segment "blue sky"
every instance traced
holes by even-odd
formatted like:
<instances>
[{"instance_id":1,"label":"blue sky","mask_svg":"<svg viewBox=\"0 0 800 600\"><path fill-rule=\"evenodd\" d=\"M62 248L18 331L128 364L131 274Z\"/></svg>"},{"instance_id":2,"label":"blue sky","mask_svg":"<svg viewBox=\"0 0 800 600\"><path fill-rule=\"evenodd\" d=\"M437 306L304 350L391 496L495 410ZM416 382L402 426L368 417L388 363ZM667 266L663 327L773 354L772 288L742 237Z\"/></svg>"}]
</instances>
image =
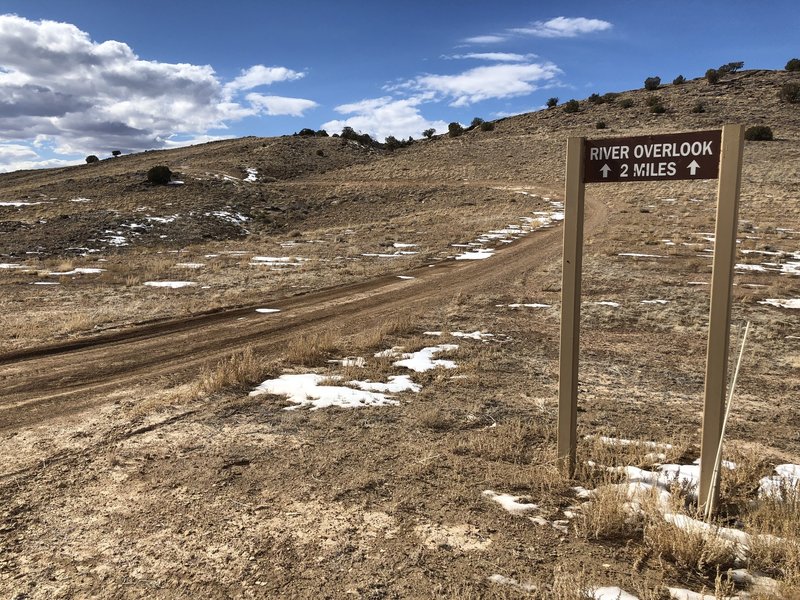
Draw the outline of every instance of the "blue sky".
<instances>
[{"instance_id":1,"label":"blue sky","mask_svg":"<svg viewBox=\"0 0 800 600\"><path fill-rule=\"evenodd\" d=\"M91 153L105 158L113 148L127 152L223 137L283 135L308 127L338 132L346 124L381 140L387 135L418 137L428 126L444 132L449 121L468 123L476 116L486 119L540 109L551 95L566 99L641 87L645 77L658 75L667 83L680 73L690 79L729 61L744 61L746 68L782 69L788 59L800 56L800 11L789 1L762 2L723 1L658 3L642 1L596 2L447 1L359 2L344 0L279 2L123 1L0 1L0 171L71 164Z\"/></svg>"}]
</instances>

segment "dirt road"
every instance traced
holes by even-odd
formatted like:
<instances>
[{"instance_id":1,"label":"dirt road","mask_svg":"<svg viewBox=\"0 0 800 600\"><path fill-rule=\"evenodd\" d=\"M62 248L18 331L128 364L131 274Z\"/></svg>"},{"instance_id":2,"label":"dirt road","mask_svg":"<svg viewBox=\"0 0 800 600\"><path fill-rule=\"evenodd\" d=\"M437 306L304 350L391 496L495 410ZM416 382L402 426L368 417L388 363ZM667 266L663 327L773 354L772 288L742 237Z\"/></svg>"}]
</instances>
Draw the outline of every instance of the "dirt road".
<instances>
[{"instance_id":1,"label":"dirt road","mask_svg":"<svg viewBox=\"0 0 800 600\"><path fill-rule=\"evenodd\" d=\"M213 363L250 344L259 355L279 357L291 340L324 328L348 335L373 327L388 319L421 313L459 294L495 289L523 273L533 277L540 267L560 260L562 239L561 228L538 230L505 247L489 260L467 261L450 260L404 272L414 279L400 279L395 274L288 298L267 298L263 304L235 308L173 321L149 325L73 342L0 355L0 432L50 420L104 402L110 392L139 382L167 378L171 384L186 382L197 376L203 366ZM606 208L600 201L588 199L584 234L589 235L606 221ZM280 309L278 313L258 314L254 309L264 306Z\"/></svg>"}]
</instances>

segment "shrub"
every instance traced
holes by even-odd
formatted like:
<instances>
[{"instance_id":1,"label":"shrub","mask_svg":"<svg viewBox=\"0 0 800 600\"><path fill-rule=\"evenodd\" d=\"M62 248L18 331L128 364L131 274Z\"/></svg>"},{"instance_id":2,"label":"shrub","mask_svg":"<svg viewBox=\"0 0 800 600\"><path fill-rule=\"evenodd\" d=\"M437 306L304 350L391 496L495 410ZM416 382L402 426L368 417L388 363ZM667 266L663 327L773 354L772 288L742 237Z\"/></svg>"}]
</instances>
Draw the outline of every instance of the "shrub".
<instances>
[{"instance_id":1,"label":"shrub","mask_svg":"<svg viewBox=\"0 0 800 600\"><path fill-rule=\"evenodd\" d=\"M111 152L112 156L117 157L121 155L121 151L119 150L114 150Z\"/></svg>"},{"instance_id":2,"label":"shrub","mask_svg":"<svg viewBox=\"0 0 800 600\"><path fill-rule=\"evenodd\" d=\"M800 102L800 83L794 82L787 82L780 88L778 96L782 101L790 103L796 103Z\"/></svg>"},{"instance_id":3,"label":"shrub","mask_svg":"<svg viewBox=\"0 0 800 600\"><path fill-rule=\"evenodd\" d=\"M698 102L693 105L693 106L691 110L692 113L703 113L705 112L705 108L702 102Z\"/></svg>"},{"instance_id":4,"label":"shrub","mask_svg":"<svg viewBox=\"0 0 800 600\"><path fill-rule=\"evenodd\" d=\"M431 139L432 137L436 132L435 128L430 128L423 131L422 134L426 139Z\"/></svg>"},{"instance_id":5,"label":"shrub","mask_svg":"<svg viewBox=\"0 0 800 600\"><path fill-rule=\"evenodd\" d=\"M618 98L620 94L618 93L612 92L608 92L602 96L604 102L608 103L612 103Z\"/></svg>"},{"instance_id":6,"label":"shrub","mask_svg":"<svg viewBox=\"0 0 800 600\"><path fill-rule=\"evenodd\" d=\"M495 128L495 124L492 122L482 122L480 126L480 130L485 132L488 131L493 131Z\"/></svg>"},{"instance_id":7,"label":"shrub","mask_svg":"<svg viewBox=\"0 0 800 600\"><path fill-rule=\"evenodd\" d=\"M657 103L650 105L650 112L656 114L662 114L666 112L666 108L659 100Z\"/></svg>"},{"instance_id":8,"label":"shrub","mask_svg":"<svg viewBox=\"0 0 800 600\"><path fill-rule=\"evenodd\" d=\"M752 141L773 141L773 132L769 126L761 125L748 127L745 132L745 140Z\"/></svg>"},{"instance_id":9,"label":"shrub","mask_svg":"<svg viewBox=\"0 0 800 600\"><path fill-rule=\"evenodd\" d=\"M319 149L316 151L316 155L321 157L325 156L324 150L323 149Z\"/></svg>"},{"instance_id":10,"label":"shrub","mask_svg":"<svg viewBox=\"0 0 800 600\"><path fill-rule=\"evenodd\" d=\"M483 124L485 122L482 118L476 117L471 121L471 123L468 129L471 130L476 128Z\"/></svg>"},{"instance_id":11,"label":"shrub","mask_svg":"<svg viewBox=\"0 0 800 600\"><path fill-rule=\"evenodd\" d=\"M302 136L314 136L316 132L312 129L308 128L303 128L295 135Z\"/></svg>"},{"instance_id":12,"label":"shrub","mask_svg":"<svg viewBox=\"0 0 800 600\"><path fill-rule=\"evenodd\" d=\"M718 83L720 77L720 73L715 69L708 69L705 74L705 77L708 83L712 85Z\"/></svg>"},{"instance_id":13,"label":"shrub","mask_svg":"<svg viewBox=\"0 0 800 600\"><path fill-rule=\"evenodd\" d=\"M684 76L683 75L679 75L672 81L673 85L679 85L684 84L686 80Z\"/></svg>"},{"instance_id":14,"label":"shrub","mask_svg":"<svg viewBox=\"0 0 800 600\"><path fill-rule=\"evenodd\" d=\"M595 126L597 130L598 129L605 129L606 127L606 123L603 121L598 121Z\"/></svg>"},{"instance_id":15,"label":"shrub","mask_svg":"<svg viewBox=\"0 0 800 600\"><path fill-rule=\"evenodd\" d=\"M559 98L557 97L552 97L547 100L546 104L547 108L553 108L558 105Z\"/></svg>"},{"instance_id":16,"label":"shrub","mask_svg":"<svg viewBox=\"0 0 800 600\"><path fill-rule=\"evenodd\" d=\"M644 84L644 88L650 91L658 89L661 83L660 77L649 77L645 79Z\"/></svg>"},{"instance_id":17,"label":"shrub","mask_svg":"<svg viewBox=\"0 0 800 600\"><path fill-rule=\"evenodd\" d=\"M352 140L367 146L375 146L375 141L367 134L360 134L355 131L352 127L345 126L342 131L340 137L346 140Z\"/></svg>"},{"instance_id":18,"label":"shrub","mask_svg":"<svg viewBox=\"0 0 800 600\"><path fill-rule=\"evenodd\" d=\"M329 137L329 135L327 131L323 129L316 131L315 135L318 137Z\"/></svg>"},{"instance_id":19,"label":"shrub","mask_svg":"<svg viewBox=\"0 0 800 600\"><path fill-rule=\"evenodd\" d=\"M741 62L731 62L723 65L718 68L718 71L722 74L734 73L743 67L745 63Z\"/></svg>"},{"instance_id":20,"label":"shrub","mask_svg":"<svg viewBox=\"0 0 800 600\"><path fill-rule=\"evenodd\" d=\"M588 101L593 104L602 104L604 101L602 97L597 93L593 93L588 97Z\"/></svg>"},{"instance_id":21,"label":"shrub","mask_svg":"<svg viewBox=\"0 0 800 600\"><path fill-rule=\"evenodd\" d=\"M626 99L621 100L619 104L620 106L621 107L625 109L630 108L634 106L634 102L633 100L629 98L624 98Z\"/></svg>"},{"instance_id":22,"label":"shrub","mask_svg":"<svg viewBox=\"0 0 800 600\"><path fill-rule=\"evenodd\" d=\"M457 137L463 134L464 130L462 126L457 122L451 122L448 126L448 132L451 137Z\"/></svg>"},{"instance_id":23,"label":"shrub","mask_svg":"<svg viewBox=\"0 0 800 600\"><path fill-rule=\"evenodd\" d=\"M565 113L569 114L578 112L580 108L579 101L572 99L565 103L563 108Z\"/></svg>"},{"instance_id":24,"label":"shrub","mask_svg":"<svg viewBox=\"0 0 800 600\"><path fill-rule=\"evenodd\" d=\"M158 185L165 185L171 180L172 172L167 166L161 165L157 165L148 170L147 175L147 179L150 183Z\"/></svg>"},{"instance_id":25,"label":"shrub","mask_svg":"<svg viewBox=\"0 0 800 600\"><path fill-rule=\"evenodd\" d=\"M90 164L99 162L99 158L95 155L88 155L85 160L87 164Z\"/></svg>"},{"instance_id":26,"label":"shrub","mask_svg":"<svg viewBox=\"0 0 800 600\"><path fill-rule=\"evenodd\" d=\"M651 95L646 98L645 103L648 107L651 107L662 103L659 97L654 95Z\"/></svg>"},{"instance_id":27,"label":"shrub","mask_svg":"<svg viewBox=\"0 0 800 600\"><path fill-rule=\"evenodd\" d=\"M390 151L394 151L396 149L401 147L402 143L393 136L389 136L385 138L385 144L386 148Z\"/></svg>"},{"instance_id":28,"label":"shrub","mask_svg":"<svg viewBox=\"0 0 800 600\"><path fill-rule=\"evenodd\" d=\"M800 71L800 59L796 58L791 58L787 63L785 67L786 71Z\"/></svg>"}]
</instances>

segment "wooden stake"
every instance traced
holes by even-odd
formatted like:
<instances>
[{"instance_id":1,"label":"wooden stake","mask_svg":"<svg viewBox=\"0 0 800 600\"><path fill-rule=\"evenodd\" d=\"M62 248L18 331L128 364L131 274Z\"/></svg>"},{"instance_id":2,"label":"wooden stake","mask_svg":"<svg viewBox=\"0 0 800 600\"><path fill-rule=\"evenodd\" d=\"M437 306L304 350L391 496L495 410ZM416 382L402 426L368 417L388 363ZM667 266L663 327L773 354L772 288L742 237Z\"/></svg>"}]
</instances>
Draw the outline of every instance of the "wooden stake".
<instances>
[{"instance_id":1,"label":"wooden stake","mask_svg":"<svg viewBox=\"0 0 800 600\"><path fill-rule=\"evenodd\" d=\"M562 286L558 430L557 455L559 460L570 475L574 472L577 443L577 407L581 288L584 212L584 137L572 137L568 139L567 152Z\"/></svg>"},{"instance_id":2,"label":"wooden stake","mask_svg":"<svg viewBox=\"0 0 800 600\"><path fill-rule=\"evenodd\" d=\"M712 271L711 299L705 382L701 451L699 501L701 508L706 509L706 503L712 503L706 510L712 513L717 503L719 473L714 474L714 464L722 433L727 376L733 271L736 257L736 240L744 133L743 125L723 125L722 134L714 256Z\"/></svg>"}]
</instances>

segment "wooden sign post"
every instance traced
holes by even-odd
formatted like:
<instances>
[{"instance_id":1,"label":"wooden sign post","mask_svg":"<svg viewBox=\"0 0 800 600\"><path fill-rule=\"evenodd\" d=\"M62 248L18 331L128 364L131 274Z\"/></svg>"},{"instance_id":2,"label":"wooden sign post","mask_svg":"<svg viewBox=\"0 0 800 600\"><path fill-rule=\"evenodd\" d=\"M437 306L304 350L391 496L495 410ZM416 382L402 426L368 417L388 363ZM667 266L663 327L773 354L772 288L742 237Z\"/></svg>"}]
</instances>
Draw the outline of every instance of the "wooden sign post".
<instances>
[{"instance_id":1,"label":"wooden sign post","mask_svg":"<svg viewBox=\"0 0 800 600\"><path fill-rule=\"evenodd\" d=\"M562 290L557 457L571 474L574 470L577 444L577 409L584 196L585 183L703 179L719 179L715 248L712 272L711 302L705 385L699 500L702 507L710 501L712 510L717 501L718 486L714 479L716 456L721 437L727 381L732 282L735 257L744 127L740 125L725 125L722 130L594 140L577 137L568 139L565 197L564 246Z\"/></svg>"}]
</instances>

